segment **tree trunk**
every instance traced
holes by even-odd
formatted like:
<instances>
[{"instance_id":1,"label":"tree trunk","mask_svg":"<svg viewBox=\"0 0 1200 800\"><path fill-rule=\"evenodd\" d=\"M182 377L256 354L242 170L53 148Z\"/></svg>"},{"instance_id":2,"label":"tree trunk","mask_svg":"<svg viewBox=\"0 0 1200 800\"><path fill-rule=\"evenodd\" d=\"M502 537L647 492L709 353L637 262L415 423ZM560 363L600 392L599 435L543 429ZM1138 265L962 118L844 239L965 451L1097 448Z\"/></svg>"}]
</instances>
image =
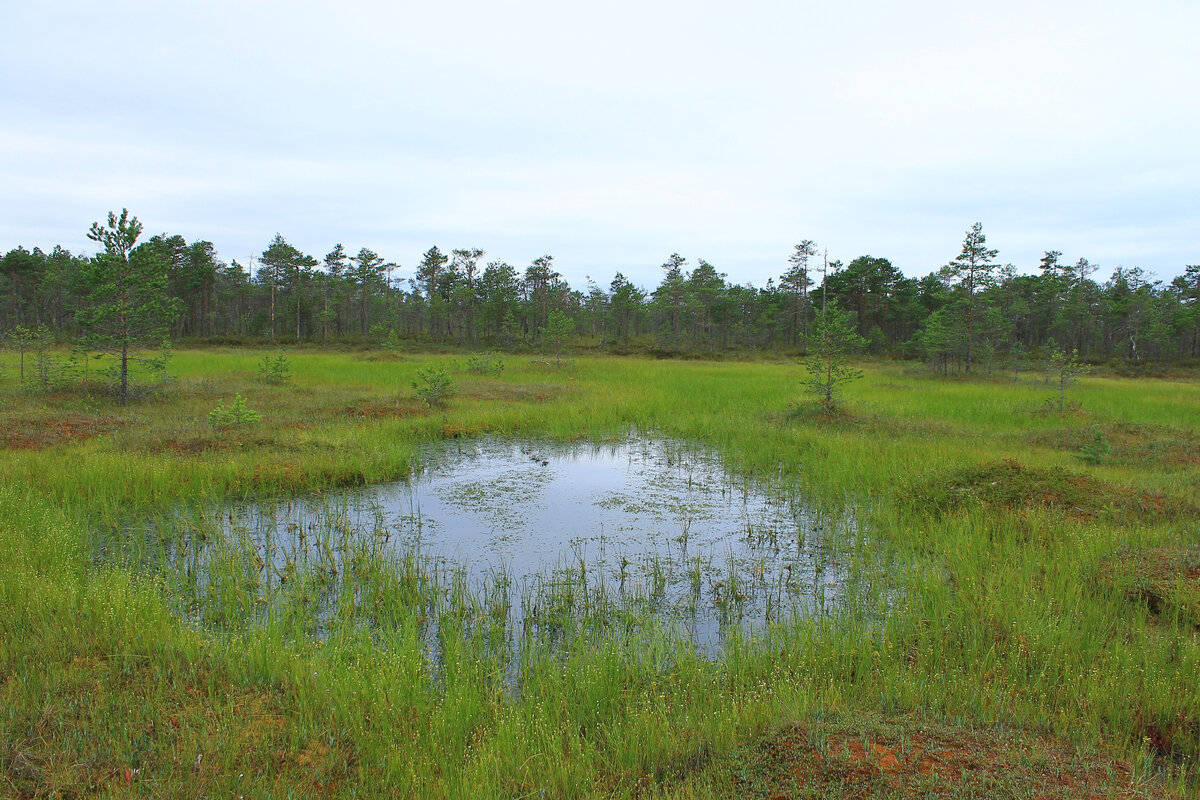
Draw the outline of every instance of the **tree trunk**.
<instances>
[{"instance_id":1,"label":"tree trunk","mask_svg":"<svg viewBox=\"0 0 1200 800\"><path fill-rule=\"evenodd\" d=\"M128 344L124 341L121 346L120 386L119 391L119 405L126 406L128 395Z\"/></svg>"}]
</instances>

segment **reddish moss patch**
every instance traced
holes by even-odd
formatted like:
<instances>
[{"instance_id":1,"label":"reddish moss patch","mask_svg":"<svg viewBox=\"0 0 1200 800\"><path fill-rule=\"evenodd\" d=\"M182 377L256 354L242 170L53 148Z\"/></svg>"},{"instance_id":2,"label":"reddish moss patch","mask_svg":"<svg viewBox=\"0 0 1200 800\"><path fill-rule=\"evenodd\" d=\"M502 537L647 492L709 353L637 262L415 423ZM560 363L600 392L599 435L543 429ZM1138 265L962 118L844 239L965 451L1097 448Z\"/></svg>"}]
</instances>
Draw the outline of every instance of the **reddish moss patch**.
<instances>
[{"instance_id":1,"label":"reddish moss patch","mask_svg":"<svg viewBox=\"0 0 1200 800\"><path fill-rule=\"evenodd\" d=\"M1139 713L1134 720L1134 730L1140 734L1143 745L1165 761L1171 763L1185 763L1190 759L1194 760L1200 745L1200 717L1194 712L1181 712L1172 716L1163 716L1156 718L1147 718Z\"/></svg>"},{"instance_id":2,"label":"reddish moss patch","mask_svg":"<svg viewBox=\"0 0 1200 800\"><path fill-rule=\"evenodd\" d=\"M1166 426L1128 423L1115 423L1098 426L1111 447L1111 452L1105 457L1106 461L1174 469L1184 469L1200 465L1200 438L1195 433ZM1093 441L1095 426L1040 431L1029 438L1033 444L1073 453L1080 453L1083 447Z\"/></svg>"},{"instance_id":3,"label":"reddish moss patch","mask_svg":"<svg viewBox=\"0 0 1200 800\"><path fill-rule=\"evenodd\" d=\"M884 720L869 717L851 722L815 723L788 727L732 754L714 767L715 783L731 796L777 800L819 797L858 798L907 798L1032 797L1049 799L1170 797L1168 792L1135 779L1129 764L1099 752L1083 752L1052 736L1006 729L961 727L904 718Z\"/></svg>"},{"instance_id":4,"label":"reddish moss patch","mask_svg":"<svg viewBox=\"0 0 1200 800\"><path fill-rule=\"evenodd\" d=\"M65 414L11 417L0 422L0 448L38 450L61 444L85 440L107 433L123 423L119 419L91 415Z\"/></svg>"},{"instance_id":5,"label":"reddish moss patch","mask_svg":"<svg viewBox=\"0 0 1200 800\"><path fill-rule=\"evenodd\" d=\"M423 405L415 403L400 402L388 403L361 402L344 408L341 414L352 419L382 419L401 418L428 415L428 409Z\"/></svg>"},{"instance_id":6,"label":"reddish moss patch","mask_svg":"<svg viewBox=\"0 0 1200 800\"><path fill-rule=\"evenodd\" d=\"M166 797L256 797L319 794L318 787L333 787L355 775L355 756L345 742L334 739L323 762L304 763L290 746L301 727L280 693L263 687L238 687L201 671L185 677L163 673L162 668L132 660L79 657L45 665L52 690L41 703L16 704L0 728L0 797L74 797L113 796Z\"/></svg>"},{"instance_id":7,"label":"reddish moss patch","mask_svg":"<svg viewBox=\"0 0 1200 800\"><path fill-rule=\"evenodd\" d=\"M146 448L149 453L170 453L178 455L198 455L209 452L230 452L249 448L274 446L276 442L274 438L248 434L244 431L226 430L172 436L150 443Z\"/></svg>"},{"instance_id":8,"label":"reddish moss patch","mask_svg":"<svg viewBox=\"0 0 1200 800\"><path fill-rule=\"evenodd\" d=\"M1068 516L1085 519L1106 515L1138 519L1170 519L1195 516L1200 512L1194 505L1160 494L1112 485L1087 475L1056 467L1048 469L1029 467L1011 458L958 469L928 480L912 488L906 495L908 505L914 509L941 513L976 504L1020 510L1034 507L1059 510Z\"/></svg>"},{"instance_id":9,"label":"reddish moss patch","mask_svg":"<svg viewBox=\"0 0 1200 800\"><path fill-rule=\"evenodd\" d=\"M563 392L563 387L551 384L532 384L518 385L503 383L480 382L473 385L464 386L463 396L490 402L519 402L542 403L553 399Z\"/></svg>"},{"instance_id":10,"label":"reddish moss patch","mask_svg":"<svg viewBox=\"0 0 1200 800\"><path fill-rule=\"evenodd\" d=\"M1124 549L1102 563L1098 580L1099 585L1108 587L1121 586L1126 597L1133 602L1144 604L1151 615L1160 620L1172 620L1200 629L1200 546L1179 544L1136 550Z\"/></svg>"},{"instance_id":11,"label":"reddish moss patch","mask_svg":"<svg viewBox=\"0 0 1200 800\"><path fill-rule=\"evenodd\" d=\"M439 430L440 435L444 438L453 438L472 437L478 435L483 430L480 426L474 425L465 425L457 423L445 423Z\"/></svg>"}]
</instances>

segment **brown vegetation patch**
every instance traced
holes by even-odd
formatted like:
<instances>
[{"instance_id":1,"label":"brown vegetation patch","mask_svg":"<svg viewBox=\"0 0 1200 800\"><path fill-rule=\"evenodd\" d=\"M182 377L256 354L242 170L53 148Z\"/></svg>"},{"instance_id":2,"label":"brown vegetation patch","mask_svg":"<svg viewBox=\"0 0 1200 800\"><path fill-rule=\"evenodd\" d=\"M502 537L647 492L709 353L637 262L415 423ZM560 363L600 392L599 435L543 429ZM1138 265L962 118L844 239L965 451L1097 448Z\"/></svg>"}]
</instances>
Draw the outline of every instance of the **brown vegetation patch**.
<instances>
[{"instance_id":1,"label":"brown vegetation patch","mask_svg":"<svg viewBox=\"0 0 1200 800\"><path fill-rule=\"evenodd\" d=\"M111 417L93 416L71 413L60 413L51 415L34 415L10 417L0 424L0 448L38 450L61 444L85 440L104 434L120 425L122 421Z\"/></svg>"},{"instance_id":2,"label":"brown vegetation patch","mask_svg":"<svg viewBox=\"0 0 1200 800\"><path fill-rule=\"evenodd\" d=\"M1032 409L1029 413L1035 417L1042 417L1087 419L1090 415L1082 409L1080 402L1068 399L1063 401L1061 407L1058 399L1054 397L1047 397L1042 404Z\"/></svg>"},{"instance_id":3,"label":"brown vegetation patch","mask_svg":"<svg viewBox=\"0 0 1200 800\"><path fill-rule=\"evenodd\" d=\"M563 391L563 387L550 384L530 384L518 385L503 383L479 383L464 388L463 395L469 397L486 401L501 402L529 402L534 403L545 402L555 398Z\"/></svg>"},{"instance_id":4,"label":"brown vegetation patch","mask_svg":"<svg viewBox=\"0 0 1200 800\"><path fill-rule=\"evenodd\" d=\"M422 404L415 402L399 401L387 403L364 401L345 407L342 411L343 415L352 419L385 419L402 418L428 415L428 408Z\"/></svg>"},{"instance_id":5,"label":"brown vegetation patch","mask_svg":"<svg viewBox=\"0 0 1200 800\"><path fill-rule=\"evenodd\" d=\"M445 423L439 430L440 435L444 438L470 438L476 436L485 431L481 426L475 425L466 425L458 423Z\"/></svg>"},{"instance_id":6,"label":"brown vegetation patch","mask_svg":"<svg viewBox=\"0 0 1200 800\"><path fill-rule=\"evenodd\" d=\"M408 360L406 356L402 353L384 350L371 350L371 351L360 353L355 356L355 360L366 362L400 362Z\"/></svg>"},{"instance_id":7,"label":"brown vegetation patch","mask_svg":"<svg viewBox=\"0 0 1200 800\"><path fill-rule=\"evenodd\" d=\"M310 490L314 487L362 486L367 484L371 476L353 463L342 463L337 461L314 463L302 459L296 462L267 462L256 464L253 471L239 478L236 485L237 491L250 492L258 495L293 494Z\"/></svg>"},{"instance_id":8,"label":"brown vegetation patch","mask_svg":"<svg viewBox=\"0 0 1200 800\"><path fill-rule=\"evenodd\" d=\"M1124 549L1102 563L1098 580L1099 586L1111 588L1120 586L1128 600L1143 604L1152 616L1161 620L1173 620L1200 629L1200 545L1174 544L1138 550Z\"/></svg>"},{"instance_id":9,"label":"brown vegetation patch","mask_svg":"<svg viewBox=\"0 0 1200 800\"><path fill-rule=\"evenodd\" d=\"M868 718L849 723L814 723L790 727L765 738L733 754L729 768L731 796L767 798L775 800L816 797L863 798L963 798L970 797L1105 798L1141 798L1170 796L1165 791L1136 781L1129 764L1102 753L1083 752L1052 736L1008 729L955 726L909 719L887 720Z\"/></svg>"},{"instance_id":10,"label":"brown vegetation patch","mask_svg":"<svg viewBox=\"0 0 1200 800\"><path fill-rule=\"evenodd\" d=\"M1126 423L1115 423L1097 426L1112 448L1105 461L1171 468L1188 468L1200 465L1200 436L1192 432L1161 425ZM1068 428L1037 432L1030 437L1033 444L1074 453L1081 453L1084 447L1094 441L1096 426Z\"/></svg>"},{"instance_id":11,"label":"brown vegetation patch","mask_svg":"<svg viewBox=\"0 0 1200 800\"><path fill-rule=\"evenodd\" d=\"M814 425L824 430L834 430L866 435L893 437L905 436L923 438L960 437L965 435L961 429L941 421L889 415L863 411L847 405L839 406L831 413L814 400L791 404L783 413L769 414L765 417L782 425L797 423Z\"/></svg>"},{"instance_id":12,"label":"brown vegetation patch","mask_svg":"<svg viewBox=\"0 0 1200 800\"><path fill-rule=\"evenodd\" d=\"M1035 507L1058 510L1070 517L1089 519L1104 515L1139 520L1187 518L1196 516L1200 511L1195 505L1158 493L1113 485L1090 476L1056 467L1047 469L1027 466L1012 458L960 468L922 482L906 493L906 503L913 509L941 513L976 504L1020 510Z\"/></svg>"},{"instance_id":13,"label":"brown vegetation patch","mask_svg":"<svg viewBox=\"0 0 1200 800\"><path fill-rule=\"evenodd\" d=\"M179 455L199 455L210 452L230 452L250 448L274 446L276 442L274 438L237 431L227 430L176 435L155 441L148 445L147 450L152 453L169 453Z\"/></svg>"},{"instance_id":14,"label":"brown vegetation patch","mask_svg":"<svg viewBox=\"0 0 1200 800\"><path fill-rule=\"evenodd\" d=\"M305 787L315 794L344 782L354 774L355 755L342 742L334 740L324 759L306 762L291 747L296 721L278 692L261 687L235 686L199 671L185 679L167 674L144 659L118 657L77 658L45 665L53 691L41 703L13 703L13 711L0 728L0 797L75 797L108 796L184 797L283 796L290 787Z\"/></svg>"}]
</instances>

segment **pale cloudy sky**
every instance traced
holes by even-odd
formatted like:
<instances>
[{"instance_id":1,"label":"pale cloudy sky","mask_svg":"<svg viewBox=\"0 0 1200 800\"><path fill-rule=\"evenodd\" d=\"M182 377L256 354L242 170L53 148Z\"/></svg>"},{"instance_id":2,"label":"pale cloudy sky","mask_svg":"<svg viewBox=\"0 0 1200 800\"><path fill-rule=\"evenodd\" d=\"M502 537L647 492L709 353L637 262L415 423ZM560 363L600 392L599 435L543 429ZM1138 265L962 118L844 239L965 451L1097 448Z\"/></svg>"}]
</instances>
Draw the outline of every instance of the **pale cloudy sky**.
<instances>
[{"instance_id":1,"label":"pale cloudy sky","mask_svg":"<svg viewBox=\"0 0 1200 800\"><path fill-rule=\"evenodd\" d=\"M339 241L352 251L367 245L410 272L427 247L478 247L521 268L545 252L577 289L587 274L606 286L617 269L647 287L657 284L660 264L673 252L712 262L733 281L760 284L784 271L793 244L809 237L844 261L865 254L889 258L909 275L926 274L957 255L965 230L978 219L1002 259L1030 272L1047 248L1101 264L1101 278L1118 265L1141 266L1167 279L1200 260L1200 5L1196 0L912 2L671 2L484 0L473 2L27 2L0 0L0 250L58 244L91 253L85 230L112 209L129 208L148 230L212 240L226 260L261 252L276 232L319 259Z\"/></svg>"}]
</instances>

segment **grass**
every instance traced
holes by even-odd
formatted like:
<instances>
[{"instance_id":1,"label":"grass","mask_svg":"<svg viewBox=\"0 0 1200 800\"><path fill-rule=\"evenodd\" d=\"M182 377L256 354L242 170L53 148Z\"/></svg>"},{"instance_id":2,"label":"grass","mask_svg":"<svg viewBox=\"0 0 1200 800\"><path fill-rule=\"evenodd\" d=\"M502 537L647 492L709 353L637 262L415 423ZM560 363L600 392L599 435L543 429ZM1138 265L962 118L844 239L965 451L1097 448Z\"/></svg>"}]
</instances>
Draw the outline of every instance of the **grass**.
<instances>
[{"instance_id":1,"label":"grass","mask_svg":"<svg viewBox=\"0 0 1200 800\"><path fill-rule=\"evenodd\" d=\"M1113 485L1086 474L1060 467L1042 468L1027 467L1014 458L963 467L931 478L909 489L905 501L911 508L938 513L943 513L976 504L1013 510L1026 510L1037 507L1059 510L1064 516L1085 519L1102 516L1119 517L1130 523L1185 519L1200 517L1200 508L1189 502L1162 494Z\"/></svg>"},{"instance_id":2,"label":"grass","mask_svg":"<svg viewBox=\"0 0 1200 800\"><path fill-rule=\"evenodd\" d=\"M1200 487L1193 445L1200 431L1199 381L1089 377L1070 391L1080 410L1062 416L1043 412L1050 389L1035 381L941 381L887 362L863 364L867 377L847 388L844 414L836 420L788 410L801 397L800 368L785 362L686 362L579 357L566 371L508 356L502 374L475 374L453 357L288 352L291 382L272 386L257 379L258 352L214 349L178 352L169 389L122 409L99 395L21 393L10 357L0 371L0 797L169 796L677 797L1184 796L1194 794L1200 743L1200 634L1194 621L1197 524L1191 509ZM718 452L734 473L857 512L859 533L840 533L855 568L842 605L827 614L782 622L755 636L731 637L719 659L705 659L668 625L634 612L631 625L613 625L611 604L580 611L555 583L543 600L566 609L513 650L495 637L498 606L487 594L387 549L360 552L351 576L315 559L286 585L298 600L263 610L252 553L235 539L222 540L204 588L217 611L197 616L181 605L185 574L97 560L97 542L129 516L155 517L171 506L318 492L402 477L430 440L487 435L613 440L632 430L696 442ZM418 368L446 369L460 390L445 409L427 408L411 389ZM209 425L209 412L240 393L263 420L227 431ZM1073 456L1098 425L1113 444L1112 456L1093 466ZM325 592L342 599L317 636L302 598ZM178 530L171 548L205 532Z\"/></svg>"},{"instance_id":3,"label":"grass","mask_svg":"<svg viewBox=\"0 0 1200 800\"><path fill-rule=\"evenodd\" d=\"M1132 603L1144 606L1154 618L1200 628L1200 546L1174 543L1146 548L1124 548L1102 564L1095 578L1105 589L1119 591Z\"/></svg>"},{"instance_id":4,"label":"grass","mask_svg":"<svg viewBox=\"0 0 1200 800\"><path fill-rule=\"evenodd\" d=\"M884 798L1099 798L1104 797L1149 798L1165 796L1162 787L1137 780L1131 767L1102 752L1080 748L1049 735L998 726L951 724L910 715L866 713L851 716L818 714L803 722L786 725L717 759L689 778L673 793L677 797L759 797L783 800L794 798L838 797L851 799Z\"/></svg>"}]
</instances>

